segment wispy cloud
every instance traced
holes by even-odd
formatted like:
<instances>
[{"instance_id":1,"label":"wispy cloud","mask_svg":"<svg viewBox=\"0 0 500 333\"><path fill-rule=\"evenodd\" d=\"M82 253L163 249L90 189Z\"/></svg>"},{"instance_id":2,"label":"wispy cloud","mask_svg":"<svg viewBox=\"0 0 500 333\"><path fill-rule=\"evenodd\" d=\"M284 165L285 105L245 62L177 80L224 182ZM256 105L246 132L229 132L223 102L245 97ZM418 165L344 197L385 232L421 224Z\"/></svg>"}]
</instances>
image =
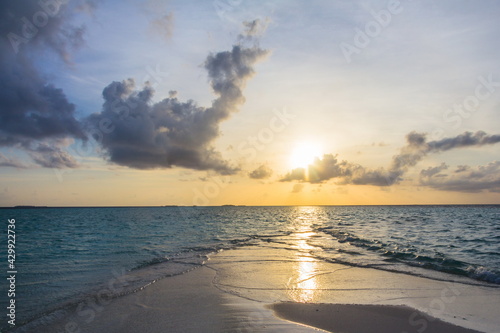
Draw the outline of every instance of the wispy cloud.
<instances>
[{"instance_id":1,"label":"wispy cloud","mask_svg":"<svg viewBox=\"0 0 500 333\"><path fill-rule=\"evenodd\" d=\"M39 165L46 168L55 168L59 169L66 168L77 168L79 165L72 155L60 148L68 145L67 143L61 142L61 140L51 140L38 143L35 146L27 148L26 149L31 158Z\"/></svg>"},{"instance_id":2,"label":"wispy cloud","mask_svg":"<svg viewBox=\"0 0 500 333\"><path fill-rule=\"evenodd\" d=\"M174 26L174 21L175 17L173 12L164 15L158 18L153 19L150 24L151 30L163 37L164 39L168 40L172 37L175 25Z\"/></svg>"},{"instance_id":3,"label":"wispy cloud","mask_svg":"<svg viewBox=\"0 0 500 333\"><path fill-rule=\"evenodd\" d=\"M3 167L10 167L23 169L28 167L25 164L18 160L10 157L5 156L4 154L0 153L0 166Z\"/></svg>"},{"instance_id":4,"label":"wispy cloud","mask_svg":"<svg viewBox=\"0 0 500 333\"><path fill-rule=\"evenodd\" d=\"M448 174L441 172L449 168L445 163L437 167L432 167L421 171L420 176L420 184L439 190L463 192L479 192L483 191L500 192L500 161L495 161L483 166L474 167L466 166L460 166L452 172Z\"/></svg>"}]
</instances>

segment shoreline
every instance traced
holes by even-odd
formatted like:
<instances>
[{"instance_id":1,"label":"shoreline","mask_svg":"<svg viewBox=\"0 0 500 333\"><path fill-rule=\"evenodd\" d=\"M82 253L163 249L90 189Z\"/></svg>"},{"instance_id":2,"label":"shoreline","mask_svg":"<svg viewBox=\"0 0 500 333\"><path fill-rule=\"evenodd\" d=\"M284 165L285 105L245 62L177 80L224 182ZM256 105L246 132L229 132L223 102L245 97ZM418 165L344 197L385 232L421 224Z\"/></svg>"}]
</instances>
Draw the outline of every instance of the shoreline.
<instances>
[{"instance_id":1,"label":"shoreline","mask_svg":"<svg viewBox=\"0 0 500 333\"><path fill-rule=\"evenodd\" d=\"M174 332L197 332L201 333L210 332L280 332L303 333L318 332L315 329L283 320L273 315L273 312L262 303L250 301L240 297L222 292L212 283L217 272L206 266L202 266L186 273L161 279L140 291L111 300L106 304L80 309L74 307L65 311L64 314L54 314L52 320L46 320L44 324L34 321L11 332L64 333L126 333L149 332L153 333Z\"/></svg>"},{"instance_id":2,"label":"shoreline","mask_svg":"<svg viewBox=\"0 0 500 333\"><path fill-rule=\"evenodd\" d=\"M297 238L297 245L293 248L263 241L258 245L241 247L216 253L204 265L186 273L160 279L142 290L79 309L75 306L49 320L45 317L45 325L36 326L36 321L12 331L15 332L56 332L129 333L141 331L153 332L232 332L236 330L251 332L315 332L315 328L333 331L339 329L329 320L335 312L343 312L342 318L362 318L369 322L378 321L388 323L394 332L402 332L396 324L411 324L405 328L408 333L418 332L426 324L426 332L430 333L437 325L442 333L453 332L471 333L475 332L494 333L500 325L500 290L475 285L438 281L411 275L320 261L309 255L304 232L290 235ZM361 321L344 319L336 322L347 325ZM454 331L452 324L461 327L462 331ZM304 314L312 313L309 320L304 320Z\"/></svg>"}]
</instances>

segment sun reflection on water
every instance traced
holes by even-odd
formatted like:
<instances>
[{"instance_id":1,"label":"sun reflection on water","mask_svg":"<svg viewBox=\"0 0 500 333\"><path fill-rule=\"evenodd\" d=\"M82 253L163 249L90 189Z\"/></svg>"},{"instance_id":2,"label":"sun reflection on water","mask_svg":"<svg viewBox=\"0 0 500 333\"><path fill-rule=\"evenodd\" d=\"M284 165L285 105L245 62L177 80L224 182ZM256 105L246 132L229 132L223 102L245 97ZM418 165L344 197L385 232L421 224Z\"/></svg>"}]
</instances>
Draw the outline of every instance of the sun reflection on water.
<instances>
[{"instance_id":1,"label":"sun reflection on water","mask_svg":"<svg viewBox=\"0 0 500 333\"><path fill-rule=\"evenodd\" d=\"M296 302L314 302L316 298L318 289L318 283L316 275L318 274L318 260L311 256L310 252L316 248L308 244L308 240L315 234L310 226L315 220L314 218L317 213L316 207L300 207L300 214L296 221L300 223L292 236L296 237L296 242L293 248L297 249L296 256L297 263L288 283L289 287L289 297Z\"/></svg>"}]
</instances>

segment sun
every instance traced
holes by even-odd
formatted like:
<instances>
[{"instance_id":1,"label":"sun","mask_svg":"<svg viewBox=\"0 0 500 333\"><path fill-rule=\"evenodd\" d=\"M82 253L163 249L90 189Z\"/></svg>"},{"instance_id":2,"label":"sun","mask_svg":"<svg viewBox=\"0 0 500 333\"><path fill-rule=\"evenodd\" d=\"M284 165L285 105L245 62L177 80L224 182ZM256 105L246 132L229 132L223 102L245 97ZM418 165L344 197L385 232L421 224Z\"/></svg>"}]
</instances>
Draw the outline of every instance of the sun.
<instances>
[{"instance_id":1,"label":"sun","mask_svg":"<svg viewBox=\"0 0 500 333\"><path fill-rule=\"evenodd\" d=\"M290 166L295 169L296 168L306 168L313 163L315 158L319 158L321 155L321 148L319 144L312 142L300 142L296 144L296 145L290 157Z\"/></svg>"}]
</instances>

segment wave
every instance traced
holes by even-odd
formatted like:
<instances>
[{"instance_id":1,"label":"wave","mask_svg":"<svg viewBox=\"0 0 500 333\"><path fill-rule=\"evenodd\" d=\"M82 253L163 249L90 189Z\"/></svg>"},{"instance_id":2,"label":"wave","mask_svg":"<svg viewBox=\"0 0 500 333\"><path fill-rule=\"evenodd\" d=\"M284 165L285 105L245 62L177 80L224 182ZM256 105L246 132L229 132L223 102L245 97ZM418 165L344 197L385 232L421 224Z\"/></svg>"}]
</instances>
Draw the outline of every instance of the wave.
<instances>
[{"instance_id":1,"label":"wave","mask_svg":"<svg viewBox=\"0 0 500 333\"><path fill-rule=\"evenodd\" d=\"M496 284L500 284L500 271L448 257L438 252L428 249L424 250L409 246L403 246L395 243L391 244L376 240L359 237L346 231L337 229L333 227L322 227L315 230L331 236L341 244L345 243L359 249L362 249L370 253L375 254L380 257L381 261L388 263L398 263L406 265L470 278L476 280ZM335 249L336 251L345 253L350 251Z\"/></svg>"},{"instance_id":2,"label":"wave","mask_svg":"<svg viewBox=\"0 0 500 333\"><path fill-rule=\"evenodd\" d=\"M482 266L470 266L467 268L468 274L469 276L474 278L478 280L484 281L497 284L500 284L500 274L497 272L491 270Z\"/></svg>"}]
</instances>

